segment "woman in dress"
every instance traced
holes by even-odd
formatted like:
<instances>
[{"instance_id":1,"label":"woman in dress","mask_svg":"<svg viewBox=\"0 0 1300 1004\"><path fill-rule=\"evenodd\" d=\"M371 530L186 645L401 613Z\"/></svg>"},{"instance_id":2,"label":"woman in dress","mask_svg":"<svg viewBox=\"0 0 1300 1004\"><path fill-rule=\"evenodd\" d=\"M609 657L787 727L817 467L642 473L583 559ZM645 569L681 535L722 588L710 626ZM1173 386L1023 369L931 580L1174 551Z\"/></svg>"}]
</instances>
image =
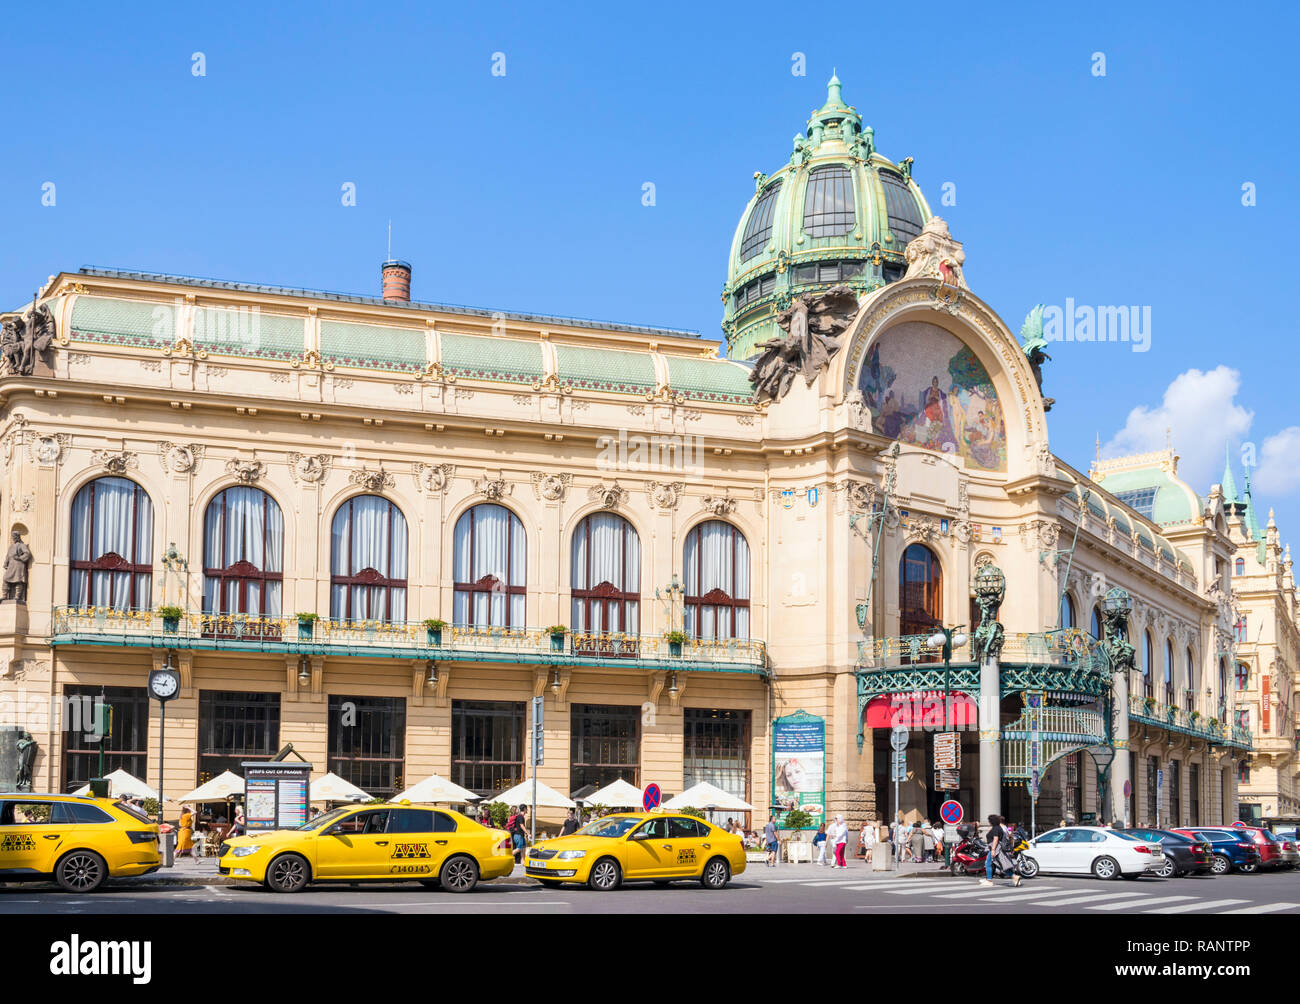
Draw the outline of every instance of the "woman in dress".
<instances>
[{"instance_id":1,"label":"woman in dress","mask_svg":"<svg viewBox=\"0 0 1300 1004\"><path fill-rule=\"evenodd\" d=\"M189 856L193 847L194 817L192 810L188 805L183 805L178 827L177 856Z\"/></svg>"}]
</instances>

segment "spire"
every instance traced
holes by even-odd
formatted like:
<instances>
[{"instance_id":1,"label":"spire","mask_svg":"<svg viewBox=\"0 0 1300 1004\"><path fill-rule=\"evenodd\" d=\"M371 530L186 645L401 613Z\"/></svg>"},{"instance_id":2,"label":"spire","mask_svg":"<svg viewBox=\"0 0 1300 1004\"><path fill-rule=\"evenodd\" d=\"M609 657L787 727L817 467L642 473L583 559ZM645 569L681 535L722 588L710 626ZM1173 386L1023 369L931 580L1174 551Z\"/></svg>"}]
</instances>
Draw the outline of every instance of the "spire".
<instances>
[{"instance_id":1,"label":"spire","mask_svg":"<svg viewBox=\"0 0 1300 1004\"><path fill-rule=\"evenodd\" d=\"M1225 467L1222 482L1223 500L1225 508L1239 502L1235 480L1231 472L1230 459L1230 443L1225 442Z\"/></svg>"},{"instance_id":2,"label":"spire","mask_svg":"<svg viewBox=\"0 0 1300 1004\"><path fill-rule=\"evenodd\" d=\"M1251 535L1253 540L1260 541L1262 538L1253 501L1250 483L1249 468L1243 466L1244 482L1242 493L1242 499L1245 504L1245 524Z\"/></svg>"},{"instance_id":3,"label":"spire","mask_svg":"<svg viewBox=\"0 0 1300 1004\"><path fill-rule=\"evenodd\" d=\"M847 107L842 100L841 83L833 68L833 74L828 83L828 94L826 103L822 110L838 109L842 109Z\"/></svg>"}]
</instances>

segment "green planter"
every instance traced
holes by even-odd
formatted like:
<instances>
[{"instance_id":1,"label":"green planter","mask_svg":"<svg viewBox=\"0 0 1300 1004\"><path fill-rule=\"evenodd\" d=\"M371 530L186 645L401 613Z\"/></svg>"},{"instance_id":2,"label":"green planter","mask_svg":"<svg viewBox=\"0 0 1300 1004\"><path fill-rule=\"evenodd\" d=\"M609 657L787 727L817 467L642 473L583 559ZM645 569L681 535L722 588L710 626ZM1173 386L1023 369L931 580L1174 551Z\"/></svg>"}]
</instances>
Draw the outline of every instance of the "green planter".
<instances>
[{"instance_id":1,"label":"green planter","mask_svg":"<svg viewBox=\"0 0 1300 1004\"><path fill-rule=\"evenodd\" d=\"M563 634L550 634L551 651L564 652L565 637Z\"/></svg>"},{"instance_id":2,"label":"green planter","mask_svg":"<svg viewBox=\"0 0 1300 1004\"><path fill-rule=\"evenodd\" d=\"M677 641L669 641L668 644L669 652L671 657L680 657L682 653L683 642Z\"/></svg>"},{"instance_id":3,"label":"green planter","mask_svg":"<svg viewBox=\"0 0 1300 1004\"><path fill-rule=\"evenodd\" d=\"M173 634L178 633L179 622L179 618L173 617L164 617L162 620L164 633Z\"/></svg>"},{"instance_id":4,"label":"green planter","mask_svg":"<svg viewBox=\"0 0 1300 1004\"><path fill-rule=\"evenodd\" d=\"M442 629L427 628L427 641L430 646L441 646L442 642Z\"/></svg>"},{"instance_id":5,"label":"green planter","mask_svg":"<svg viewBox=\"0 0 1300 1004\"><path fill-rule=\"evenodd\" d=\"M298 641L311 641L314 634L314 622L307 622L299 621L298 628Z\"/></svg>"}]
</instances>

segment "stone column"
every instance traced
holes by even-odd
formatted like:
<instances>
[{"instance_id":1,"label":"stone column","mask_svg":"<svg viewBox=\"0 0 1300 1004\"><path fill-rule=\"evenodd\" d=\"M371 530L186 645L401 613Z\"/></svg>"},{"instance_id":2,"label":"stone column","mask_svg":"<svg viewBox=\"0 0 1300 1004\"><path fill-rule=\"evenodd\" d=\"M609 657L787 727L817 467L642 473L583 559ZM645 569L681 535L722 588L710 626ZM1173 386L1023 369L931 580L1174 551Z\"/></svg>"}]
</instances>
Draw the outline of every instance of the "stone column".
<instances>
[{"instance_id":1,"label":"stone column","mask_svg":"<svg viewBox=\"0 0 1300 1004\"><path fill-rule=\"evenodd\" d=\"M1114 703L1113 726L1113 746L1115 754L1111 769L1111 820L1117 825L1129 826L1131 822L1128 818L1128 801L1124 793L1125 784L1132 781L1130 769L1128 671L1126 669L1114 674L1112 686L1112 699Z\"/></svg>"},{"instance_id":2,"label":"stone column","mask_svg":"<svg viewBox=\"0 0 1300 1004\"><path fill-rule=\"evenodd\" d=\"M979 788L978 823L982 826L990 814L1001 814L1001 754L1000 731L1000 671L998 658L989 657L980 664L979 737Z\"/></svg>"}]
</instances>

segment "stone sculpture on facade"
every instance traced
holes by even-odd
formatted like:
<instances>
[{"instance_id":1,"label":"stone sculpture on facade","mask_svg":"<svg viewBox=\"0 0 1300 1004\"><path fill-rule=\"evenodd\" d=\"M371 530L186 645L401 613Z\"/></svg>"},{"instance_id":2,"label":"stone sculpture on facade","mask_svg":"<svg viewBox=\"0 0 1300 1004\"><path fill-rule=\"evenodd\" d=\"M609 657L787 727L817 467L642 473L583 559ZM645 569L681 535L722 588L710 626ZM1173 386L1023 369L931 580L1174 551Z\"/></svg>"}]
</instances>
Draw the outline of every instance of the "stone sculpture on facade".
<instances>
[{"instance_id":1,"label":"stone sculpture on facade","mask_svg":"<svg viewBox=\"0 0 1300 1004\"><path fill-rule=\"evenodd\" d=\"M1051 356L1044 350L1047 342L1044 332L1042 319L1045 305L1039 304L1028 313L1020 330L1020 335L1024 340L1021 347L1028 360L1040 393L1042 392L1042 363L1051 360ZM1044 411L1050 411L1055 399L1043 397Z\"/></svg>"},{"instance_id":2,"label":"stone sculpture on facade","mask_svg":"<svg viewBox=\"0 0 1300 1004\"><path fill-rule=\"evenodd\" d=\"M803 294L777 316L777 323L787 333L784 337L758 343L760 351L750 378L759 400L780 401L788 392L796 374L801 373L809 386L840 348L840 335L851 323L858 310L857 294L848 286L836 285L820 294Z\"/></svg>"},{"instance_id":3,"label":"stone sculpture on facade","mask_svg":"<svg viewBox=\"0 0 1300 1004\"><path fill-rule=\"evenodd\" d=\"M21 731L16 744L18 763L15 788L19 791L33 791L33 769L34 761L38 751L38 744L28 731Z\"/></svg>"},{"instance_id":4,"label":"stone sculpture on facade","mask_svg":"<svg viewBox=\"0 0 1300 1004\"><path fill-rule=\"evenodd\" d=\"M32 560L32 552L22 540L20 531L14 530L11 535L11 545L6 554L3 572L3 600L26 604L28 582L28 567Z\"/></svg>"},{"instance_id":5,"label":"stone sculpture on facade","mask_svg":"<svg viewBox=\"0 0 1300 1004\"><path fill-rule=\"evenodd\" d=\"M980 622L973 632L971 644L973 657L977 663L1000 658L1005 636L1004 626L996 619L1005 595L1005 577L996 564L990 562L980 566L976 572L974 586L976 603L980 612Z\"/></svg>"},{"instance_id":6,"label":"stone sculpture on facade","mask_svg":"<svg viewBox=\"0 0 1300 1004\"><path fill-rule=\"evenodd\" d=\"M1131 600L1127 592L1120 587L1114 587L1107 594L1103 603L1103 637L1102 646L1108 657L1111 673L1126 673L1134 669L1136 652L1134 647L1127 639L1129 613L1131 608Z\"/></svg>"},{"instance_id":7,"label":"stone sculpture on facade","mask_svg":"<svg viewBox=\"0 0 1300 1004\"><path fill-rule=\"evenodd\" d=\"M968 289L962 269L965 257L962 243L951 237L946 221L939 217L932 217L925 225L920 234L906 245L905 253L908 269L904 278L936 278L943 284L961 289Z\"/></svg>"},{"instance_id":8,"label":"stone sculpture on facade","mask_svg":"<svg viewBox=\"0 0 1300 1004\"><path fill-rule=\"evenodd\" d=\"M34 371L36 359L45 357L56 334L56 323L52 313L47 305L42 304L24 314L15 315L4 321L0 335L0 352L6 372L12 375L31 375Z\"/></svg>"}]
</instances>

